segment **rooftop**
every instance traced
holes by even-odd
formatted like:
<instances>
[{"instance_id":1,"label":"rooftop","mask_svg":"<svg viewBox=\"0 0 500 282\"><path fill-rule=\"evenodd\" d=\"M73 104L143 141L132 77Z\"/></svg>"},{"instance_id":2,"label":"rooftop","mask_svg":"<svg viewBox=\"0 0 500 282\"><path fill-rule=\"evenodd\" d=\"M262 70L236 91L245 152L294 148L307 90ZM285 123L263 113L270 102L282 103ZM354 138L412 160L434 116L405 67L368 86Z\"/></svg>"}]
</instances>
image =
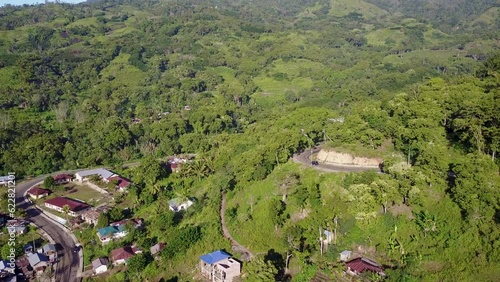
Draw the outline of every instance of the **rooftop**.
<instances>
[{"instance_id":1,"label":"rooftop","mask_svg":"<svg viewBox=\"0 0 500 282\"><path fill-rule=\"evenodd\" d=\"M101 169L95 169L83 171L81 171L75 174L81 177L84 177L94 175L98 175L102 177L103 179L107 179L113 176L114 174L114 173L105 169Z\"/></svg>"},{"instance_id":2,"label":"rooftop","mask_svg":"<svg viewBox=\"0 0 500 282\"><path fill-rule=\"evenodd\" d=\"M376 273L380 273L383 272L383 268L376 262L372 260L365 258L356 258L346 263L346 264L352 271L356 271L357 273L361 273L367 271L371 271Z\"/></svg>"},{"instance_id":3,"label":"rooftop","mask_svg":"<svg viewBox=\"0 0 500 282\"><path fill-rule=\"evenodd\" d=\"M103 265L107 265L109 264L109 260L107 258L103 257L99 258L98 258L92 261L93 270L94 269L95 269Z\"/></svg>"},{"instance_id":4,"label":"rooftop","mask_svg":"<svg viewBox=\"0 0 500 282\"><path fill-rule=\"evenodd\" d=\"M45 194L47 194L51 191L44 189L43 189L39 187L34 187L30 189L29 189L27 193L31 195L37 196Z\"/></svg>"},{"instance_id":5,"label":"rooftop","mask_svg":"<svg viewBox=\"0 0 500 282\"><path fill-rule=\"evenodd\" d=\"M58 174L60 175L53 176L53 179L57 181L57 180L61 180L72 179L73 177L72 175L66 174Z\"/></svg>"},{"instance_id":6,"label":"rooftop","mask_svg":"<svg viewBox=\"0 0 500 282\"><path fill-rule=\"evenodd\" d=\"M84 203L79 202L75 200L63 197L55 197L57 198L50 199L45 201L46 204L48 204L62 208L66 205L69 207L70 211L76 212L79 211L87 209L90 206Z\"/></svg>"},{"instance_id":7,"label":"rooftop","mask_svg":"<svg viewBox=\"0 0 500 282\"><path fill-rule=\"evenodd\" d=\"M117 182L117 186L120 188L124 188L130 185L131 181L127 180L127 179L120 176L113 176L107 179L110 181L116 180Z\"/></svg>"},{"instance_id":8,"label":"rooftop","mask_svg":"<svg viewBox=\"0 0 500 282\"><path fill-rule=\"evenodd\" d=\"M111 252L111 258L113 261L122 260L122 259L126 260L134 256L134 253L131 247L130 246L126 246L126 247L119 248L112 251Z\"/></svg>"},{"instance_id":9,"label":"rooftop","mask_svg":"<svg viewBox=\"0 0 500 282\"><path fill-rule=\"evenodd\" d=\"M232 256L222 250L218 250L211 253L207 254L205 254L199 258L208 264L213 264L223 260L231 257Z\"/></svg>"}]
</instances>

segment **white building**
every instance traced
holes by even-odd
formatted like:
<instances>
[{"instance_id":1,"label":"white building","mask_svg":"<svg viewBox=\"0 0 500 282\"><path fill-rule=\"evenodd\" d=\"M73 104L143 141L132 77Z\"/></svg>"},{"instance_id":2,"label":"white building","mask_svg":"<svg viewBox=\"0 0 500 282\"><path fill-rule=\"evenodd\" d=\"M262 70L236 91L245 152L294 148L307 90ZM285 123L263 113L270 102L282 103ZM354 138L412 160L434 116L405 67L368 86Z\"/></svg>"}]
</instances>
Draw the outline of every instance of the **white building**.
<instances>
[{"instance_id":1,"label":"white building","mask_svg":"<svg viewBox=\"0 0 500 282\"><path fill-rule=\"evenodd\" d=\"M174 212L178 212L184 210L188 210L186 209L193 205L193 203L191 200L181 201L181 199L179 198L175 198L169 201L168 202L170 210Z\"/></svg>"},{"instance_id":2,"label":"white building","mask_svg":"<svg viewBox=\"0 0 500 282\"><path fill-rule=\"evenodd\" d=\"M83 182L92 176L96 175L100 177L104 182L108 182L108 178L110 178L113 176L117 176L114 173L105 169L99 168L100 169L95 169L83 171L79 172L75 174L75 180L80 181L78 182Z\"/></svg>"}]
</instances>

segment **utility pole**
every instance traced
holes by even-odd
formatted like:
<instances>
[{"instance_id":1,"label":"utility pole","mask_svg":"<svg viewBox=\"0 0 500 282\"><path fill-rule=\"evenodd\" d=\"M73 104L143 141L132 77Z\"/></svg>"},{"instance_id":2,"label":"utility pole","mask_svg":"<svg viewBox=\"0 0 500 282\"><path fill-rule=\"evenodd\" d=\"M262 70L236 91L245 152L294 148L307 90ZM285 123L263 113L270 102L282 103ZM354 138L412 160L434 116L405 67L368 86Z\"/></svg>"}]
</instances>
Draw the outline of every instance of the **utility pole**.
<instances>
[{"instance_id":1,"label":"utility pole","mask_svg":"<svg viewBox=\"0 0 500 282\"><path fill-rule=\"evenodd\" d=\"M319 233L320 237L319 235L320 245L320 254L322 257L323 253L323 243L321 231L321 227L319 227Z\"/></svg>"},{"instance_id":2,"label":"utility pole","mask_svg":"<svg viewBox=\"0 0 500 282\"><path fill-rule=\"evenodd\" d=\"M336 215L334 218L335 227L334 232L334 244L337 245L337 229L338 219Z\"/></svg>"}]
</instances>

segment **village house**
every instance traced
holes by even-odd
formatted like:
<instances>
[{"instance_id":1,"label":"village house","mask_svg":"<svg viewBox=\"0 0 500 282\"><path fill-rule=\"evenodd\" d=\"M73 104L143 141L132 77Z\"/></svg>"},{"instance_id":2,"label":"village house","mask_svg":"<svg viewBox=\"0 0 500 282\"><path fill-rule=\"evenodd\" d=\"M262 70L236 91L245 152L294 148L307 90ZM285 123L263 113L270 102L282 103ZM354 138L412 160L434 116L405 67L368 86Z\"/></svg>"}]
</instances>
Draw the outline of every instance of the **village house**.
<instances>
[{"instance_id":1,"label":"village house","mask_svg":"<svg viewBox=\"0 0 500 282\"><path fill-rule=\"evenodd\" d=\"M20 273L18 275L25 279L29 281L29 279L33 278L34 274L33 272L33 268L31 266L27 257L23 257L16 260L16 266L20 271Z\"/></svg>"},{"instance_id":2,"label":"village house","mask_svg":"<svg viewBox=\"0 0 500 282\"><path fill-rule=\"evenodd\" d=\"M113 176L107 179L110 183L116 182L115 189L116 189L121 192L124 192L126 189L131 183L132 182L127 179L122 177L117 175L118 176Z\"/></svg>"},{"instance_id":3,"label":"village house","mask_svg":"<svg viewBox=\"0 0 500 282\"><path fill-rule=\"evenodd\" d=\"M160 252L164 249L165 245L164 243L158 243L154 245L153 245L150 249L151 254L154 255L158 254Z\"/></svg>"},{"instance_id":4,"label":"village house","mask_svg":"<svg viewBox=\"0 0 500 282\"><path fill-rule=\"evenodd\" d=\"M33 187L27 191L28 196L35 200L48 196L50 192L49 190L43 189L39 187Z\"/></svg>"},{"instance_id":5,"label":"village house","mask_svg":"<svg viewBox=\"0 0 500 282\"><path fill-rule=\"evenodd\" d=\"M134 256L136 254L141 253L143 252L134 246L124 246L126 247L119 248L112 251L111 250L111 255L110 255L112 263L114 266L122 264L126 264L127 260Z\"/></svg>"},{"instance_id":6,"label":"village house","mask_svg":"<svg viewBox=\"0 0 500 282\"><path fill-rule=\"evenodd\" d=\"M34 270L35 270L36 274L41 274L49 264L49 262L48 257L44 254L36 253L32 253L28 255L28 259L29 263Z\"/></svg>"},{"instance_id":7,"label":"village house","mask_svg":"<svg viewBox=\"0 0 500 282\"><path fill-rule=\"evenodd\" d=\"M108 179L115 175L117 175L112 172L105 169L99 168L101 169L95 169L78 172L75 175L75 180L80 181L78 182L82 183L90 178L90 177L95 176L99 176L103 182L108 183L109 181Z\"/></svg>"},{"instance_id":8,"label":"village house","mask_svg":"<svg viewBox=\"0 0 500 282\"><path fill-rule=\"evenodd\" d=\"M108 258L102 257L100 258L98 258L92 261L92 266L94 274L100 274L106 272L108 269L109 262Z\"/></svg>"},{"instance_id":9,"label":"village house","mask_svg":"<svg viewBox=\"0 0 500 282\"><path fill-rule=\"evenodd\" d=\"M141 219L132 219L130 220L123 220L116 222L110 224L109 226L98 229L97 235L99 239L103 245L108 243L114 239L119 239L125 237L129 232L125 229L128 222L136 229L140 228L144 225Z\"/></svg>"},{"instance_id":10,"label":"village house","mask_svg":"<svg viewBox=\"0 0 500 282\"><path fill-rule=\"evenodd\" d=\"M45 207L55 210L62 213L64 212L64 206L68 206L69 210L68 215L73 216L73 217L77 216L85 211L90 208L90 206L84 203L79 202L75 200L63 197L55 197L57 198L50 199L45 201Z\"/></svg>"},{"instance_id":11,"label":"village house","mask_svg":"<svg viewBox=\"0 0 500 282\"><path fill-rule=\"evenodd\" d=\"M28 222L18 219L13 219L11 220L7 220L7 228L9 232L12 232L18 235L22 234L26 234L28 231Z\"/></svg>"},{"instance_id":12,"label":"village house","mask_svg":"<svg viewBox=\"0 0 500 282\"><path fill-rule=\"evenodd\" d=\"M385 276L384 270L383 269L381 265L380 265L376 262L370 259L366 258L359 257L349 261L346 263L347 269L346 273L347 273L353 276L356 276L364 272L369 271L380 275L381 276Z\"/></svg>"},{"instance_id":13,"label":"village house","mask_svg":"<svg viewBox=\"0 0 500 282\"><path fill-rule=\"evenodd\" d=\"M99 217L101 213L99 210L95 209L90 209L81 214L81 216L82 220L88 224L91 224L96 225L98 222Z\"/></svg>"},{"instance_id":14,"label":"village house","mask_svg":"<svg viewBox=\"0 0 500 282\"><path fill-rule=\"evenodd\" d=\"M73 180L73 176L69 174L58 174L60 175L53 176L53 178L56 184L60 185L62 184L66 184L72 181Z\"/></svg>"},{"instance_id":15,"label":"village house","mask_svg":"<svg viewBox=\"0 0 500 282\"><path fill-rule=\"evenodd\" d=\"M54 244L45 244L42 248L42 252L48 257L50 262L55 262L57 259L57 254L56 245Z\"/></svg>"},{"instance_id":16,"label":"village house","mask_svg":"<svg viewBox=\"0 0 500 282\"><path fill-rule=\"evenodd\" d=\"M205 278L209 279L213 282L231 282L237 277L241 274L241 264L224 251L218 250L200 257L200 267L201 273Z\"/></svg>"},{"instance_id":17,"label":"village house","mask_svg":"<svg viewBox=\"0 0 500 282\"><path fill-rule=\"evenodd\" d=\"M193 203L192 201L188 199L184 201L183 201L179 198L175 198L169 201L168 202L170 210L174 212L178 212L184 210L188 210L186 209L193 205Z\"/></svg>"}]
</instances>

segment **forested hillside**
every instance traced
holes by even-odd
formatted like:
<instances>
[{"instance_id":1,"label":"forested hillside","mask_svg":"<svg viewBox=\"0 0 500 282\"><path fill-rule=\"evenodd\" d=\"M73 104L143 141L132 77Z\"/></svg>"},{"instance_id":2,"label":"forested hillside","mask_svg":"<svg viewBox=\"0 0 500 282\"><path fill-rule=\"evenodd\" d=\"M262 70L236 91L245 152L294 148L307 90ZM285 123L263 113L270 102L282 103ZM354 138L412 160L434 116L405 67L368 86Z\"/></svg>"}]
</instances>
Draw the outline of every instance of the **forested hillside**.
<instances>
[{"instance_id":1,"label":"forested hillside","mask_svg":"<svg viewBox=\"0 0 500 282\"><path fill-rule=\"evenodd\" d=\"M146 249L157 242L168 242L158 261L147 256L131 264L128 270L94 280L121 281L192 280L200 255L222 248L231 251L229 242L222 237L219 213L222 193L227 196L226 220L233 237L257 255L252 261L243 263L242 278L246 281L309 281L319 272L340 281L344 264L338 263L338 252L359 247L386 267L386 281L494 281L500 277L500 183L498 153L500 147L499 32L497 1L426 1L344 0L243 1L215 0L161 1L116 0L74 5L64 4L0 7L0 176L14 170L20 178L63 170L103 166L112 167L134 181L135 187L116 203L146 220L146 229L132 233L125 241L101 247L92 245L97 230L90 228L78 236L84 246L85 265L120 245L136 242ZM291 155L321 143L325 146L383 157L383 173L325 173L290 162ZM182 168L180 174L164 172L158 159L178 154L196 154L195 160ZM321 255L318 240L318 228L331 228L336 221L339 226L339 241ZM179 195L197 198L195 206L180 217L172 215L165 202ZM140 162L139 166L123 169L123 163ZM366 276L359 278L371 282L382 277Z\"/></svg>"}]
</instances>

